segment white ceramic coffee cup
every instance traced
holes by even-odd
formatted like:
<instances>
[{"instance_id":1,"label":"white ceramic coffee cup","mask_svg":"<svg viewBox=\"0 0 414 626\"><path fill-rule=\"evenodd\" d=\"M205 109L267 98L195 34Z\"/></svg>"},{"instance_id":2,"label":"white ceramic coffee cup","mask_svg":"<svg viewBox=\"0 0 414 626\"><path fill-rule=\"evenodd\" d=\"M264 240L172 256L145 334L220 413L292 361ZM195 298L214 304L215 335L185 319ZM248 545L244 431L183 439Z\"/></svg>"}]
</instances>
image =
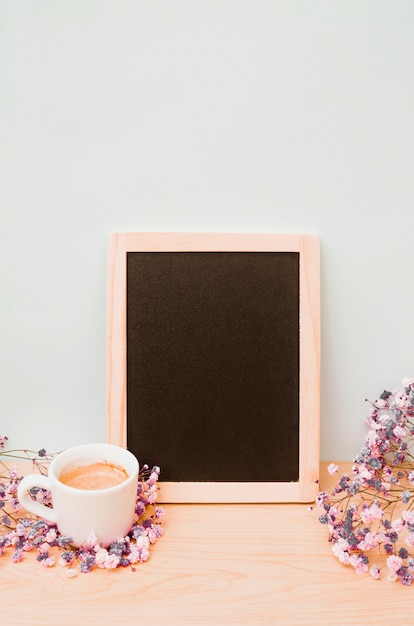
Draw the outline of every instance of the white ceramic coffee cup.
<instances>
[{"instance_id":1,"label":"white ceramic coffee cup","mask_svg":"<svg viewBox=\"0 0 414 626\"><path fill-rule=\"evenodd\" d=\"M134 520L136 501L139 466L138 459L129 451L114 444L86 444L70 448L56 456L49 465L48 475L32 474L23 478L18 487L18 497L21 504L26 510L56 524L62 535L71 537L74 546L81 546L93 531L98 540L105 547L115 540L125 536L130 529ZM100 461L104 461L123 467L129 476L126 480L114 486L103 489L89 490L74 488L59 481L59 477L64 470ZM35 486L51 491L53 509L31 499L27 491Z\"/></svg>"}]
</instances>

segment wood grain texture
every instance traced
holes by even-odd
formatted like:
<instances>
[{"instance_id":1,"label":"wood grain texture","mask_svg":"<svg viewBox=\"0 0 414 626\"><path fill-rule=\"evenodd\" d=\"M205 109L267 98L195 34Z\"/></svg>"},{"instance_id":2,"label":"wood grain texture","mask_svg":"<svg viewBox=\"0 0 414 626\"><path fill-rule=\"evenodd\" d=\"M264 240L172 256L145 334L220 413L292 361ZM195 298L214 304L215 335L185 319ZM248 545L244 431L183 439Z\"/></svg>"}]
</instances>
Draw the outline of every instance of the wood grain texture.
<instances>
[{"instance_id":1,"label":"wood grain texture","mask_svg":"<svg viewBox=\"0 0 414 626\"><path fill-rule=\"evenodd\" d=\"M112 234L109 240L108 252L107 329L107 441L117 445L125 446L127 437L126 358L126 253L136 251L205 251L254 252L259 251L300 252L300 388L299 465L299 481L282 483L257 483L252 493L251 501L256 502L310 502L316 497L315 480L318 476L319 463L320 359L320 262L319 239L314 235L199 233L146 233L129 232ZM215 483L167 482L162 484L161 499L165 502L232 502L244 501L245 485L241 483L223 484L218 491Z\"/></svg>"},{"instance_id":2,"label":"wood grain texture","mask_svg":"<svg viewBox=\"0 0 414 626\"><path fill-rule=\"evenodd\" d=\"M241 626L364 625L388 626L392 623L411 623L414 588L384 581L375 581L368 575L360 577L337 561L330 551L325 527L318 523L318 509L310 512L305 504L263 504L241 505L172 504L165 507L164 536L152 547L150 560L138 567L135 573L128 569L106 571L98 570L69 579L64 568L58 565L47 570L36 562L34 554L28 553L23 562L14 564L6 554L0 557L0 623L9 626L56 626L121 624L131 626L141 623L170 626L193 625ZM321 464L321 490L335 483Z\"/></svg>"}]
</instances>

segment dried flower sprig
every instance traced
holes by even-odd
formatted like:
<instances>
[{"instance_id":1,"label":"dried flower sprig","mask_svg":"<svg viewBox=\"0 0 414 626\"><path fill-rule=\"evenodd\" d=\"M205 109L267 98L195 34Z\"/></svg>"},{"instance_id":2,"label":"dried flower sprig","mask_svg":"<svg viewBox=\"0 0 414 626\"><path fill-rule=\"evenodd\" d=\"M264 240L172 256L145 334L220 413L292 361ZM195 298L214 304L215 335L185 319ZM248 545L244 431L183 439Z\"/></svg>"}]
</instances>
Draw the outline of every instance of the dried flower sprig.
<instances>
[{"instance_id":1,"label":"dried flower sprig","mask_svg":"<svg viewBox=\"0 0 414 626\"><path fill-rule=\"evenodd\" d=\"M340 473L337 466L331 462L328 468L329 474L338 476L338 482L331 493L320 491L315 504L324 510L318 520L327 526L333 553L342 564L353 567L357 574L365 574L369 572L374 579L379 579L385 571L388 581L411 585L414 581L414 379L406 379L402 381L403 387L392 392L386 391L372 404L367 420L368 431L361 452L355 457L351 475Z\"/></svg>"},{"instance_id":2,"label":"dried flower sprig","mask_svg":"<svg viewBox=\"0 0 414 626\"><path fill-rule=\"evenodd\" d=\"M162 520L165 510L157 504L159 467L149 468L146 464L140 469L134 523L126 536L111 543L108 548L102 548L93 532L81 547L77 548L71 545L71 538L62 536L55 525L32 515L24 515L17 497L18 485L22 478L17 467L9 465L10 459L29 460L33 463L33 470L43 474L47 473L48 464L55 455L49 454L43 449L36 452L28 450L3 450L8 439L4 434L0 436L0 555L10 554L13 562L21 562L26 551L37 550L37 559L44 567L52 567L56 562L67 567L67 574L70 578L80 572L86 573L96 568L112 569L130 566L134 572L137 564L146 561L150 554L150 547L163 535ZM46 505L51 505L51 497L49 492L39 488L31 489L31 496Z\"/></svg>"}]
</instances>

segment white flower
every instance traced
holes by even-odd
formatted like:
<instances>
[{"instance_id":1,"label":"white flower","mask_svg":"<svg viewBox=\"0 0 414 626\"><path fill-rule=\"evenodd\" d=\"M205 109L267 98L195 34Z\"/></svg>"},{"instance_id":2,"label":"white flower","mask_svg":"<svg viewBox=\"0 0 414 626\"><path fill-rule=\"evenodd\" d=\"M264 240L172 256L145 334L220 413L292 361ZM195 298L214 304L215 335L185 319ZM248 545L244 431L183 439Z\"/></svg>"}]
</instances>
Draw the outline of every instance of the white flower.
<instances>
[{"instance_id":1,"label":"white flower","mask_svg":"<svg viewBox=\"0 0 414 626\"><path fill-rule=\"evenodd\" d=\"M394 435L398 438L401 439L405 437L406 435L406 430L403 428L399 426L396 426L393 430Z\"/></svg>"},{"instance_id":2,"label":"white flower","mask_svg":"<svg viewBox=\"0 0 414 626\"><path fill-rule=\"evenodd\" d=\"M78 573L76 569L72 568L68 568L68 570L66 571L66 575L69 579L70 578L77 576Z\"/></svg>"},{"instance_id":3,"label":"white flower","mask_svg":"<svg viewBox=\"0 0 414 626\"><path fill-rule=\"evenodd\" d=\"M413 510L407 511L409 510L405 510L402 512L402 516L403 520L409 524L414 524L414 512Z\"/></svg>"},{"instance_id":4,"label":"white flower","mask_svg":"<svg viewBox=\"0 0 414 626\"><path fill-rule=\"evenodd\" d=\"M105 567L105 562L108 556L108 552L105 548L101 548L97 551L96 556L96 562L97 566L102 568Z\"/></svg>"},{"instance_id":5,"label":"white flower","mask_svg":"<svg viewBox=\"0 0 414 626\"><path fill-rule=\"evenodd\" d=\"M386 562L387 566L391 573L392 572L396 572L401 568L402 564L402 559L396 555L392 555L388 557Z\"/></svg>"}]
</instances>

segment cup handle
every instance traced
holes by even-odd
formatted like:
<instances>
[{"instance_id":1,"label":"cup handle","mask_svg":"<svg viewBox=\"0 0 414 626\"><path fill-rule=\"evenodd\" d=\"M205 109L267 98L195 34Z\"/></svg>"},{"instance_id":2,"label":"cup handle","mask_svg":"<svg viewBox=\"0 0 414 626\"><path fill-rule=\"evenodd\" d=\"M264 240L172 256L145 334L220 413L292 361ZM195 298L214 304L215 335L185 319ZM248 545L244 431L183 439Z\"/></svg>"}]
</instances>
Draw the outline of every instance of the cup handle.
<instances>
[{"instance_id":1,"label":"cup handle","mask_svg":"<svg viewBox=\"0 0 414 626\"><path fill-rule=\"evenodd\" d=\"M44 519L53 523L57 523L57 518L55 510L40 503L32 499L27 493L28 490L34 487L42 488L51 491L51 484L49 478L44 475L31 474L23 478L18 485L18 499L22 507L23 507L28 511Z\"/></svg>"}]
</instances>

